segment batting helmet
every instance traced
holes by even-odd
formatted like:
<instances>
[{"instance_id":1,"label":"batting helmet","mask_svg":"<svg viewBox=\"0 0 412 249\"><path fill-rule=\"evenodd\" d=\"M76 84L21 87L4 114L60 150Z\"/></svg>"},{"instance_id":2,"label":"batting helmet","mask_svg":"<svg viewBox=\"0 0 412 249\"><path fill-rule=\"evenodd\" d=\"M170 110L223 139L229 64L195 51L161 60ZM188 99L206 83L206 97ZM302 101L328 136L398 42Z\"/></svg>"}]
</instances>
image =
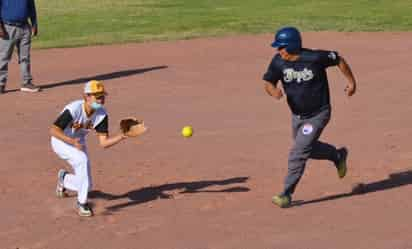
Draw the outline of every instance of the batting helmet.
<instances>
[{"instance_id":1,"label":"batting helmet","mask_svg":"<svg viewBox=\"0 0 412 249\"><path fill-rule=\"evenodd\" d=\"M298 53L302 47L302 42L300 32L294 27L285 27L279 30L278 30L275 36L274 41L271 45L276 48L283 47L285 47L287 52L290 53L295 54L293 53Z\"/></svg>"}]
</instances>

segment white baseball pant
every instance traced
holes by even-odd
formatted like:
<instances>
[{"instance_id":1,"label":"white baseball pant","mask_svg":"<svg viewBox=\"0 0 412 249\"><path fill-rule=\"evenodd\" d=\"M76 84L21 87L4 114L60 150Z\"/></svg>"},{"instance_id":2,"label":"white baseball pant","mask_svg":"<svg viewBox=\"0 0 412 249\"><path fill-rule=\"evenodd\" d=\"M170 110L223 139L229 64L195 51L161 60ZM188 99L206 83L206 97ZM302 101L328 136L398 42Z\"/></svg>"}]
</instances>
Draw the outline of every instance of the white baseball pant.
<instances>
[{"instance_id":1,"label":"white baseball pant","mask_svg":"<svg viewBox=\"0 0 412 249\"><path fill-rule=\"evenodd\" d=\"M79 203L83 204L87 203L88 193L91 189L92 185L91 172L90 165L88 157L87 150L82 151L52 136L51 141L51 145L54 152L62 159L68 162L72 167L74 171L74 174L66 174L64 180L64 188L77 192L78 196L77 197Z\"/></svg>"}]
</instances>

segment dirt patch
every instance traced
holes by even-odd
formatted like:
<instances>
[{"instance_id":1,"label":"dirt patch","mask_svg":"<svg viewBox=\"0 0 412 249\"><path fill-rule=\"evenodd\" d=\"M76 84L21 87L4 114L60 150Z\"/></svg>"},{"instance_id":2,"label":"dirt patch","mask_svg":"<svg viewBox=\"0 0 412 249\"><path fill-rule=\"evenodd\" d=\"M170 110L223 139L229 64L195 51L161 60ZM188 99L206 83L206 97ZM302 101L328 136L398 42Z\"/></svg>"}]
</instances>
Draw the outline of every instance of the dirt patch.
<instances>
[{"instance_id":1,"label":"dirt patch","mask_svg":"<svg viewBox=\"0 0 412 249\"><path fill-rule=\"evenodd\" d=\"M334 170L323 162L311 160L295 195L295 206L284 211L271 204L271 196L280 190L287 168L287 153L291 144L290 113L284 101L278 102L265 95L261 78L274 52L270 46L272 35L234 37L68 49L35 50L32 56L35 83L42 85L45 90L37 95L15 91L19 86L18 64L10 65L9 93L0 96L0 148L2 157L0 171L0 207L2 214L0 225L0 247L7 249L137 248L158 249L192 249L343 248L411 248L410 224L412 169L412 153L410 149L412 101L410 94L410 65L412 33L303 33L305 47L334 49L340 52L351 65L358 80L358 94L349 100L344 94L345 79L336 68L329 70L333 116L322 138L336 145L346 145L350 149L348 177L340 181ZM140 139L130 140L106 150L99 148L94 134L89 134L89 149L91 157L94 185L91 198L97 215L90 219L78 218L74 208L75 198L55 199L54 192L58 168L68 167L54 155L49 144L48 128L65 104L80 97L83 85L89 79L99 79L104 81L109 93L107 103L112 133L118 130L115 126L120 118L131 115L144 118L151 131ZM193 125L194 136L184 140L179 131L185 125Z\"/></svg>"}]
</instances>

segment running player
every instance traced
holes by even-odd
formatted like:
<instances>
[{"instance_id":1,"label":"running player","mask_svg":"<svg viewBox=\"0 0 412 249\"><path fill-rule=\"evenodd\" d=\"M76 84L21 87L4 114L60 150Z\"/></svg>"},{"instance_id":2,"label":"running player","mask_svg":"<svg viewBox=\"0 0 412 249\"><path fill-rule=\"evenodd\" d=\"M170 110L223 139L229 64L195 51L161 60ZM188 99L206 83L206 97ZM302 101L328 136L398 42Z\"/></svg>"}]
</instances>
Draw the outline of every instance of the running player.
<instances>
[{"instance_id":1,"label":"running player","mask_svg":"<svg viewBox=\"0 0 412 249\"><path fill-rule=\"evenodd\" d=\"M356 81L349 66L343 58L336 51L314 50L303 48L300 32L295 27L284 27L277 32L272 46L277 48L278 52L273 58L263 78L266 82L265 89L267 93L279 100L283 95L282 90L276 84L280 80L287 97L287 101L292 113L292 130L294 142L289 154L288 165L288 173L285 180L284 190L279 195L275 195L272 199L273 203L281 207L288 207L291 203L293 193L304 172L307 159L329 160L333 162L341 179L346 175L347 168L346 163L348 151L345 147L337 149L332 145L319 141L322 132L330 120L331 110L328 81L326 69L331 66L337 66L348 80L345 90L347 95L352 96L356 90Z\"/></svg>"}]
</instances>

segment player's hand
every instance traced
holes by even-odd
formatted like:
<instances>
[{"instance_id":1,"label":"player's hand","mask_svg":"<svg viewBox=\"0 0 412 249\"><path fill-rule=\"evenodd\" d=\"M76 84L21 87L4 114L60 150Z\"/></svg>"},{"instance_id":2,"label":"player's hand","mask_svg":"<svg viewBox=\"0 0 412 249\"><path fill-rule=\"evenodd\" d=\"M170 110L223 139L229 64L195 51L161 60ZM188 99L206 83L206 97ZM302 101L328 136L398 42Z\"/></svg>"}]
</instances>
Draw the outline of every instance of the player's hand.
<instances>
[{"instance_id":1,"label":"player's hand","mask_svg":"<svg viewBox=\"0 0 412 249\"><path fill-rule=\"evenodd\" d=\"M344 89L347 95L347 96L351 96L355 94L356 90L356 84L350 83L344 88L346 89Z\"/></svg>"},{"instance_id":2,"label":"player's hand","mask_svg":"<svg viewBox=\"0 0 412 249\"><path fill-rule=\"evenodd\" d=\"M78 138L74 138L72 144L73 146L82 151L83 151L83 144L80 143L80 139Z\"/></svg>"},{"instance_id":3,"label":"player's hand","mask_svg":"<svg viewBox=\"0 0 412 249\"><path fill-rule=\"evenodd\" d=\"M38 30L37 26L33 26L32 29L32 36L37 36L38 34Z\"/></svg>"},{"instance_id":4,"label":"player's hand","mask_svg":"<svg viewBox=\"0 0 412 249\"><path fill-rule=\"evenodd\" d=\"M273 84L267 83L265 85L265 90L269 95L274 97L275 98L279 100L280 99L283 97L283 93L281 89L272 85Z\"/></svg>"},{"instance_id":5,"label":"player's hand","mask_svg":"<svg viewBox=\"0 0 412 249\"><path fill-rule=\"evenodd\" d=\"M2 28L4 27L0 27L0 38L6 38L6 33L4 29Z\"/></svg>"},{"instance_id":6,"label":"player's hand","mask_svg":"<svg viewBox=\"0 0 412 249\"><path fill-rule=\"evenodd\" d=\"M272 94L272 96L276 98L278 100L279 100L283 97L283 93L281 89L277 88L275 88L275 90Z\"/></svg>"}]
</instances>

